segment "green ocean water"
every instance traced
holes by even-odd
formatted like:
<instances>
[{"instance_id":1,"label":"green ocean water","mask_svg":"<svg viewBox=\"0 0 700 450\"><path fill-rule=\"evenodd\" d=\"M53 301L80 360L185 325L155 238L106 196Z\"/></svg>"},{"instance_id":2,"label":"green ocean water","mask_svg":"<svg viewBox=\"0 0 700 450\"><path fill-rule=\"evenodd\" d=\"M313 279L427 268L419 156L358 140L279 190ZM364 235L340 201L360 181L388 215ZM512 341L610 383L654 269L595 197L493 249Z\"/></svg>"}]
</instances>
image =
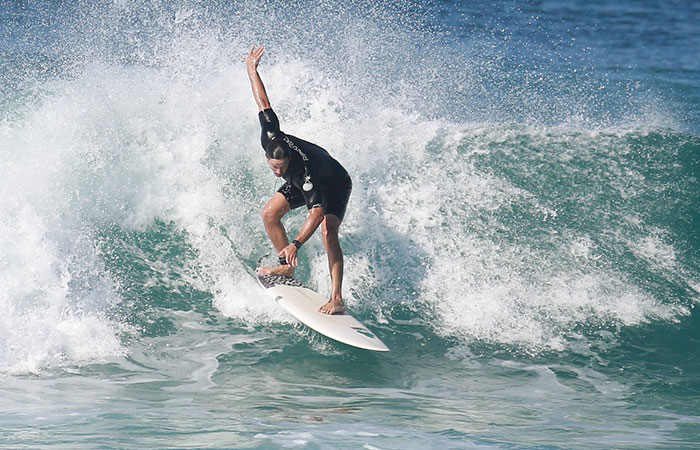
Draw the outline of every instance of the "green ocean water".
<instances>
[{"instance_id":1,"label":"green ocean water","mask_svg":"<svg viewBox=\"0 0 700 450\"><path fill-rule=\"evenodd\" d=\"M700 295L700 161L698 64L691 56L700 36L693 25L700 12L692 2L600 4L419 2L294 4L302 13L290 18L280 3L183 2L173 4L133 2L1 4L0 149L0 446L8 448L699 448L700 328L696 306ZM276 187L259 148L259 130L242 60L251 42L264 42L269 49L260 69L284 130L326 147L352 174L354 189L340 235L345 257L344 295L349 309L392 349L380 355L344 346L303 327L268 299L252 275L259 257L272 252L258 213ZM326 258L318 235L303 247L298 278L323 293L330 292ZM306 214L297 210L284 221L288 230L298 230Z\"/></svg>"}]
</instances>

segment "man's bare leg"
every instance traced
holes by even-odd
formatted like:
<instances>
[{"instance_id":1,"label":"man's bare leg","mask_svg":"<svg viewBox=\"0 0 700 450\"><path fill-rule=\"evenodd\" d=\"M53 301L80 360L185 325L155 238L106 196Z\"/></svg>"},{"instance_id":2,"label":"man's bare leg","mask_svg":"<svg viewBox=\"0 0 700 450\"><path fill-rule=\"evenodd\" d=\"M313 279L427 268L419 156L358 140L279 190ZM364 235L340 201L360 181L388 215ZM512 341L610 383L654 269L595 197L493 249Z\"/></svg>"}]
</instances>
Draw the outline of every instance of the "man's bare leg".
<instances>
[{"instance_id":1,"label":"man's bare leg","mask_svg":"<svg viewBox=\"0 0 700 450\"><path fill-rule=\"evenodd\" d=\"M288 237L282 223L282 219L291 209L285 197L277 191L270 199L264 207L261 214L266 231L274 247L278 253L289 244ZM279 275L292 277L294 274L294 268L290 265L281 265L274 267L262 267L257 271L262 275Z\"/></svg>"},{"instance_id":2,"label":"man's bare leg","mask_svg":"<svg viewBox=\"0 0 700 450\"><path fill-rule=\"evenodd\" d=\"M338 233L341 222L339 218L332 214L327 214L322 224L323 241L327 252L332 285L332 292L329 302L318 308L319 312L326 314L339 314L345 312L345 308L342 298L343 260L343 254L339 242Z\"/></svg>"}]
</instances>

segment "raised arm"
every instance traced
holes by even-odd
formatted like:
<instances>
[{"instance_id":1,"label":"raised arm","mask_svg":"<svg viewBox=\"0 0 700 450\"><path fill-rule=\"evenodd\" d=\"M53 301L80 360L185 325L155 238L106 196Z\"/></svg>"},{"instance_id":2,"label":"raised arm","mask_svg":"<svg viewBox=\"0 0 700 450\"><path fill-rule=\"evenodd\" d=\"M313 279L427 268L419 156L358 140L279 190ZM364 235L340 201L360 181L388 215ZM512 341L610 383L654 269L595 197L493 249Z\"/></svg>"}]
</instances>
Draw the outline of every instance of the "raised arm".
<instances>
[{"instance_id":1,"label":"raised arm","mask_svg":"<svg viewBox=\"0 0 700 450\"><path fill-rule=\"evenodd\" d=\"M269 100L263 83L258 73L257 68L260 60L265 50L263 46L256 48L254 44L250 50L249 54L245 59L247 66L247 71L251 84L253 96L260 111L271 108Z\"/></svg>"}]
</instances>

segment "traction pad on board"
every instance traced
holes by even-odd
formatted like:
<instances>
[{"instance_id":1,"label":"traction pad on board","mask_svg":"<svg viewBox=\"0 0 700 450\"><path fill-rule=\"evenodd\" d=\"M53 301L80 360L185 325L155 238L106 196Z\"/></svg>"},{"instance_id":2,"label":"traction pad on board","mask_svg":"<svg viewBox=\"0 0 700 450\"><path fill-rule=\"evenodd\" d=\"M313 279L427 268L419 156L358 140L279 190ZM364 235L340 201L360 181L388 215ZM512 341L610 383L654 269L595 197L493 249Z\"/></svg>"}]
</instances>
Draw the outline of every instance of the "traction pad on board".
<instances>
[{"instance_id":1,"label":"traction pad on board","mask_svg":"<svg viewBox=\"0 0 700 450\"><path fill-rule=\"evenodd\" d=\"M299 281L293 278L285 276L275 275L258 275L258 278L263 286L266 288L270 288L276 286L283 285L297 287L306 287Z\"/></svg>"}]
</instances>

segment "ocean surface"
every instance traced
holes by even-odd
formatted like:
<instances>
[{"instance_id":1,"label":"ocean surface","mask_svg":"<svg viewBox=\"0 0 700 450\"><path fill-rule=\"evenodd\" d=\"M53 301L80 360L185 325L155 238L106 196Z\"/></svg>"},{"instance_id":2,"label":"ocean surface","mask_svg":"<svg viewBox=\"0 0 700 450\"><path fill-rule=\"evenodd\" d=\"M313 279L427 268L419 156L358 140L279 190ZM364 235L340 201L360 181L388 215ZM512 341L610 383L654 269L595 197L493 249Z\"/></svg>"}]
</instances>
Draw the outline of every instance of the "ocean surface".
<instances>
[{"instance_id":1,"label":"ocean surface","mask_svg":"<svg viewBox=\"0 0 700 450\"><path fill-rule=\"evenodd\" d=\"M692 0L409 1L0 0L0 447L11 449L226 449L233 448L374 449L595 449L700 448L700 3ZM272 252L259 212L279 183L267 167L259 141L259 126L243 59L252 43L267 46L259 69L284 130L327 148L353 175L354 189L340 236L345 255L344 295L349 309L392 349L383 354L354 349L325 338L298 324L261 291L253 275L259 257ZM330 289L326 257L318 233L301 250L298 278L326 295ZM302 210L290 214L284 224L294 234L306 217Z\"/></svg>"}]
</instances>

